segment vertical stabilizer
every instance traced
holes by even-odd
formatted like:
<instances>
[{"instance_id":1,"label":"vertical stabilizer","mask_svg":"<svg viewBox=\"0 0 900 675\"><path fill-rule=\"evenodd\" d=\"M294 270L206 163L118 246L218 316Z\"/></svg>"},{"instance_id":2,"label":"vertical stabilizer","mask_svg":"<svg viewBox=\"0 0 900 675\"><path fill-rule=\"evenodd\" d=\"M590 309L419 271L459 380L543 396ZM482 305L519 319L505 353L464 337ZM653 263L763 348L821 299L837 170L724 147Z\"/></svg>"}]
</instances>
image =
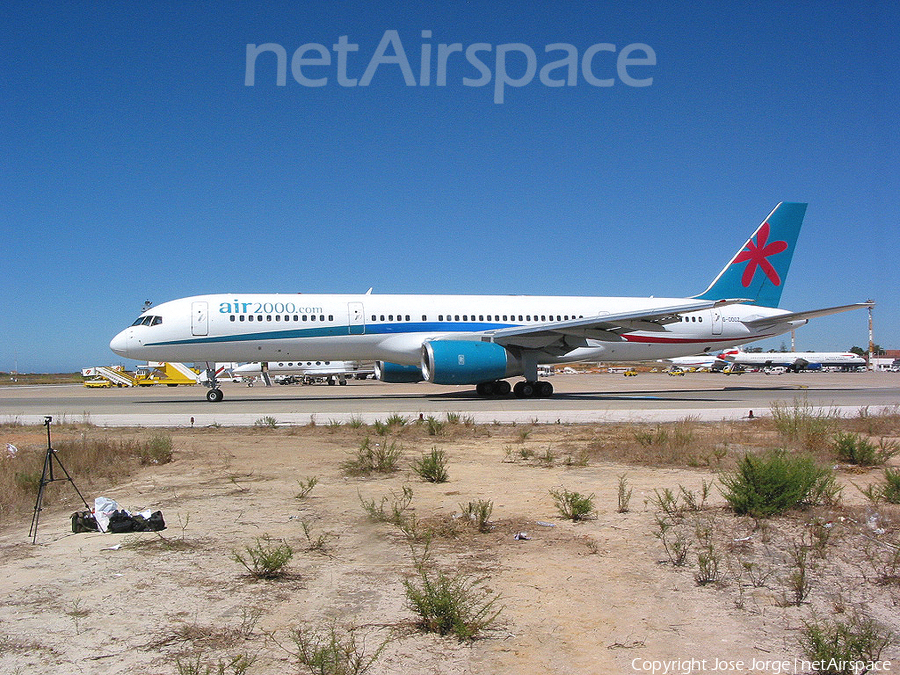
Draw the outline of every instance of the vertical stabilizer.
<instances>
[{"instance_id":1,"label":"vertical stabilizer","mask_svg":"<svg viewBox=\"0 0 900 675\"><path fill-rule=\"evenodd\" d=\"M778 204L714 280L707 290L695 297L699 299L710 300L741 298L752 299L752 304L770 307L778 306L796 244L799 232L807 207L806 203L783 202Z\"/></svg>"}]
</instances>

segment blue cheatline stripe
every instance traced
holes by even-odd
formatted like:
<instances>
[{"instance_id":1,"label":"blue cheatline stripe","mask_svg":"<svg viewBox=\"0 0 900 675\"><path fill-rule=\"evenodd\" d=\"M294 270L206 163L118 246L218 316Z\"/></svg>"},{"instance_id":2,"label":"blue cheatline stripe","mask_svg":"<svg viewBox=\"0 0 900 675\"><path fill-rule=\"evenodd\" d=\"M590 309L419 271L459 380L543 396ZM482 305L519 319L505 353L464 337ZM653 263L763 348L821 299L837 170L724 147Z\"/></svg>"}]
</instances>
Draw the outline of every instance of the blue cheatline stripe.
<instances>
[{"instance_id":1,"label":"blue cheatline stripe","mask_svg":"<svg viewBox=\"0 0 900 675\"><path fill-rule=\"evenodd\" d=\"M179 340L149 343L145 346L199 345L248 342L272 340L320 338L327 337L339 337L364 334L350 334L348 325L301 329L294 329L249 333L237 335L196 337ZM518 324L476 322L418 322L414 323L399 323L367 324L364 335L382 335L441 332L456 332L465 333L485 331L518 326ZM627 333L623 338L628 342L684 344L693 343L725 342L734 341L734 337L691 336L683 338L672 336L641 336Z\"/></svg>"},{"instance_id":2,"label":"blue cheatline stripe","mask_svg":"<svg viewBox=\"0 0 900 675\"><path fill-rule=\"evenodd\" d=\"M237 335L199 337L153 343L148 343L146 346L196 345L273 340L314 338L346 336L350 335L348 325L295 329L248 333ZM400 323L366 324L364 335L386 335L425 332L474 332L491 330L515 326L514 324L477 322L479 323L457 322L419 322L415 323Z\"/></svg>"}]
</instances>

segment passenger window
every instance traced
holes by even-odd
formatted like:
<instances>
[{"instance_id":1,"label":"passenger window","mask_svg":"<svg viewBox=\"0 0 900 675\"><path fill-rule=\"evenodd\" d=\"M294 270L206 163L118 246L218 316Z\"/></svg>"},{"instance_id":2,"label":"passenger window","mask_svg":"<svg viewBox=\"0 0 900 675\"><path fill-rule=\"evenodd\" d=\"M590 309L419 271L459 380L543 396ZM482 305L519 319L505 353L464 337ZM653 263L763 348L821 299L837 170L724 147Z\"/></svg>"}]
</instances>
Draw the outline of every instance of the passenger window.
<instances>
[{"instance_id":1,"label":"passenger window","mask_svg":"<svg viewBox=\"0 0 900 675\"><path fill-rule=\"evenodd\" d=\"M230 315L230 320L231 322L235 322L236 320L235 315Z\"/></svg>"},{"instance_id":2,"label":"passenger window","mask_svg":"<svg viewBox=\"0 0 900 675\"><path fill-rule=\"evenodd\" d=\"M242 322L245 321L245 317L242 313L242 315L240 315L240 319L238 319Z\"/></svg>"},{"instance_id":3,"label":"passenger window","mask_svg":"<svg viewBox=\"0 0 900 675\"><path fill-rule=\"evenodd\" d=\"M271 315L267 315L266 319L269 323L270 322L272 321L272 317Z\"/></svg>"},{"instance_id":4,"label":"passenger window","mask_svg":"<svg viewBox=\"0 0 900 675\"><path fill-rule=\"evenodd\" d=\"M281 316L279 315L275 315L275 321L280 322L281 318Z\"/></svg>"}]
</instances>

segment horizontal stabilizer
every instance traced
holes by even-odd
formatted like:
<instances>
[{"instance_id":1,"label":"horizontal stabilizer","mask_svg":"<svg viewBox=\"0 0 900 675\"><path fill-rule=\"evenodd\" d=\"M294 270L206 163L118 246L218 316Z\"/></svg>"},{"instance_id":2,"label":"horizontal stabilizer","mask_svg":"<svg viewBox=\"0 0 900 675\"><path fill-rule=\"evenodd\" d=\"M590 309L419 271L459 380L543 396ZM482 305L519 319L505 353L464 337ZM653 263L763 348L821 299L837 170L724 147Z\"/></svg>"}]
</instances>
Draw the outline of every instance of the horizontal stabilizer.
<instances>
[{"instance_id":1,"label":"horizontal stabilizer","mask_svg":"<svg viewBox=\"0 0 900 675\"><path fill-rule=\"evenodd\" d=\"M744 321L745 324L755 329L765 326L795 321L800 321L862 308L870 308L875 306L875 302L862 302L853 304L800 312L796 312L783 314L751 320Z\"/></svg>"}]
</instances>

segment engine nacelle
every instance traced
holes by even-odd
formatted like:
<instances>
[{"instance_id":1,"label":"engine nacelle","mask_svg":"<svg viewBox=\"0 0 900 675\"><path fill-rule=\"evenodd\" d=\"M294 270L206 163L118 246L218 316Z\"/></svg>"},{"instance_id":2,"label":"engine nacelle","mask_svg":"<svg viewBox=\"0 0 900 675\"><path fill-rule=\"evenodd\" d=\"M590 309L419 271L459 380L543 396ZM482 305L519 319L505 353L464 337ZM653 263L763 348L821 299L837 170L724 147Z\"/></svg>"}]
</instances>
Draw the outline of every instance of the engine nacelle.
<instances>
[{"instance_id":1,"label":"engine nacelle","mask_svg":"<svg viewBox=\"0 0 900 675\"><path fill-rule=\"evenodd\" d=\"M425 379L422 372L418 366L412 366L402 365L390 362L376 361L374 366L376 379L389 383L412 383L419 382Z\"/></svg>"},{"instance_id":2,"label":"engine nacelle","mask_svg":"<svg viewBox=\"0 0 900 675\"><path fill-rule=\"evenodd\" d=\"M492 342L451 340L435 340L424 343L422 354L422 373L428 381L439 384L475 384L509 377L522 373L521 367L516 358L502 346Z\"/></svg>"}]
</instances>

